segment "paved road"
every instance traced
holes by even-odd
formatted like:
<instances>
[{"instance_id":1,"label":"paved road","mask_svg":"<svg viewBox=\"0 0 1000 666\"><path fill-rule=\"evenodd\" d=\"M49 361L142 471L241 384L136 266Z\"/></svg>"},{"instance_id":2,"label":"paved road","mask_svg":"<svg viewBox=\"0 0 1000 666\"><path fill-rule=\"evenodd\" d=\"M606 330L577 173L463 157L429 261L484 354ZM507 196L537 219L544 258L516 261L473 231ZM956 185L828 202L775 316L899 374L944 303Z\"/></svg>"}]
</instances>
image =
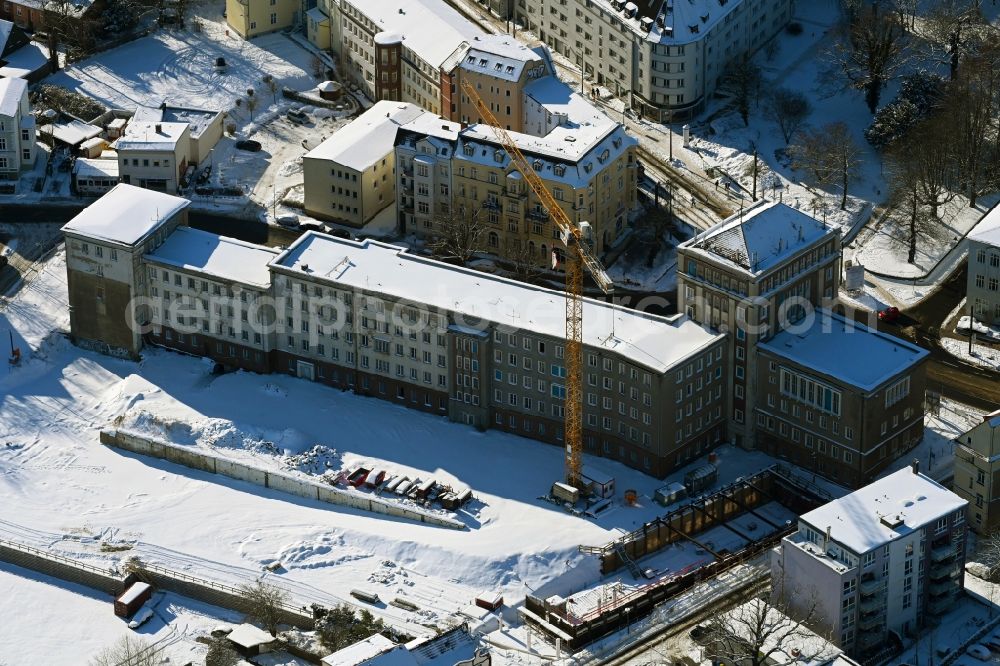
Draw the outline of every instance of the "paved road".
<instances>
[{"instance_id":1,"label":"paved road","mask_svg":"<svg viewBox=\"0 0 1000 666\"><path fill-rule=\"evenodd\" d=\"M940 346L939 327L965 296L966 276L966 265L964 261L946 280L941 287L915 307L905 310L898 325L881 323L878 329L916 343L929 350L931 354L928 365L928 389L940 391L944 396L978 408L992 410L1000 406L1000 374L966 363L948 353Z\"/></svg>"}]
</instances>

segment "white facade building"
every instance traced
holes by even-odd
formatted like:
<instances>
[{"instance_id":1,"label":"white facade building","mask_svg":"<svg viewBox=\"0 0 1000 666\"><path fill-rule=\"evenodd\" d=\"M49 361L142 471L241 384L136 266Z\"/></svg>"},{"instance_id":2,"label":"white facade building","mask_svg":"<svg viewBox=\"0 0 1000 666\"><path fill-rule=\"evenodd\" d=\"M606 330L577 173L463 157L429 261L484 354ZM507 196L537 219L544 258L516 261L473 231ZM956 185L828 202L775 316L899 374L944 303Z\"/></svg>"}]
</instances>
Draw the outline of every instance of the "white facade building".
<instances>
[{"instance_id":1,"label":"white facade building","mask_svg":"<svg viewBox=\"0 0 1000 666\"><path fill-rule=\"evenodd\" d=\"M549 46L584 68L594 83L609 88L613 94L627 97L632 107L646 116L665 121L687 118L699 112L716 88L728 62L753 53L776 35L791 20L796 0L511 0L515 18Z\"/></svg>"},{"instance_id":2,"label":"white facade building","mask_svg":"<svg viewBox=\"0 0 1000 666\"><path fill-rule=\"evenodd\" d=\"M799 517L798 531L783 539L772 560L772 579L775 590L799 612L814 611L814 629L856 658L872 657L888 646L892 634L911 637L933 617L939 617L951 607L963 585L967 502L919 471L916 462L912 465Z\"/></svg>"},{"instance_id":3,"label":"white facade building","mask_svg":"<svg viewBox=\"0 0 1000 666\"><path fill-rule=\"evenodd\" d=\"M35 123L28 98L27 80L16 78L1 78L0 83L0 180L16 180L21 170L31 168L35 158Z\"/></svg>"}]
</instances>

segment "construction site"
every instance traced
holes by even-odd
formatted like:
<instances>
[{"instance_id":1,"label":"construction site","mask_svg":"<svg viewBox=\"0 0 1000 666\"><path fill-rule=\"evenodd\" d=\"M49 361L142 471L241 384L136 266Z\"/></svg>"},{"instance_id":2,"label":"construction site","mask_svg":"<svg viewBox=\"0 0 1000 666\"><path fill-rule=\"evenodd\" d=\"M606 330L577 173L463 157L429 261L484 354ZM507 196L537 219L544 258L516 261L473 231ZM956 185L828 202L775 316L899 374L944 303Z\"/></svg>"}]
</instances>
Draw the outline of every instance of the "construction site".
<instances>
[{"instance_id":1,"label":"construction site","mask_svg":"<svg viewBox=\"0 0 1000 666\"><path fill-rule=\"evenodd\" d=\"M775 465L750 476L738 479L716 491L696 498L624 535L600 546L580 546L581 552L599 558L602 582L566 597L554 596L543 598L528 595L520 612L522 619L553 643L569 651L576 651L650 614L658 604L677 596L698 584L758 558L772 548L785 536L796 530L797 516L828 502L833 498L801 474L781 465Z\"/></svg>"}]
</instances>

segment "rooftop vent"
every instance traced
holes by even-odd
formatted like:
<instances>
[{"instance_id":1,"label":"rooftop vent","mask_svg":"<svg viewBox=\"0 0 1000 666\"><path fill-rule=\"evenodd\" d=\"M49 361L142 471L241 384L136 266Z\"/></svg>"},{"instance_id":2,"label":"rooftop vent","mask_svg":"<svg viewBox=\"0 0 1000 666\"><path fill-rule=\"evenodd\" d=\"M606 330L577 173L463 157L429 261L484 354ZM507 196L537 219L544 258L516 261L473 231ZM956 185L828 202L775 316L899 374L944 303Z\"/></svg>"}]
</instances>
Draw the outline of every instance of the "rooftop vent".
<instances>
[{"instance_id":1,"label":"rooftop vent","mask_svg":"<svg viewBox=\"0 0 1000 666\"><path fill-rule=\"evenodd\" d=\"M162 125L158 123L155 126L155 131L158 135L159 134L162 132Z\"/></svg>"},{"instance_id":2,"label":"rooftop vent","mask_svg":"<svg viewBox=\"0 0 1000 666\"><path fill-rule=\"evenodd\" d=\"M904 519L898 514L893 515L888 515L880 517L880 522L885 526L891 529L896 529L904 524Z\"/></svg>"}]
</instances>

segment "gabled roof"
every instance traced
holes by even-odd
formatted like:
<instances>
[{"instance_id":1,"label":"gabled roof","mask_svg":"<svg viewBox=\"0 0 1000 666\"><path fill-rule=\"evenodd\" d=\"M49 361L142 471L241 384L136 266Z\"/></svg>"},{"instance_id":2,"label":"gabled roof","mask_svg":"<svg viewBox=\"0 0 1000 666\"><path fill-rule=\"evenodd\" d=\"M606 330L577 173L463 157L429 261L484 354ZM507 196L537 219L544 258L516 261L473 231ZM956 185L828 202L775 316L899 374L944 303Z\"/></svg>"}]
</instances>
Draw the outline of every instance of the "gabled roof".
<instances>
[{"instance_id":1,"label":"gabled roof","mask_svg":"<svg viewBox=\"0 0 1000 666\"><path fill-rule=\"evenodd\" d=\"M5 78L0 80L0 116L13 117L17 115L21 101L27 89L27 81L19 78Z\"/></svg>"},{"instance_id":2,"label":"gabled roof","mask_svg":"<svg viewBox=\"0 0 1000 666\"><path fill-rule=\"evenodd\" d=\"M811 245L824 236L835 233L816 219L782 203L769 202L735 215L681 244L680 248L699 251L751 275L762 274Z\"/></svg>"}]
</instances>

